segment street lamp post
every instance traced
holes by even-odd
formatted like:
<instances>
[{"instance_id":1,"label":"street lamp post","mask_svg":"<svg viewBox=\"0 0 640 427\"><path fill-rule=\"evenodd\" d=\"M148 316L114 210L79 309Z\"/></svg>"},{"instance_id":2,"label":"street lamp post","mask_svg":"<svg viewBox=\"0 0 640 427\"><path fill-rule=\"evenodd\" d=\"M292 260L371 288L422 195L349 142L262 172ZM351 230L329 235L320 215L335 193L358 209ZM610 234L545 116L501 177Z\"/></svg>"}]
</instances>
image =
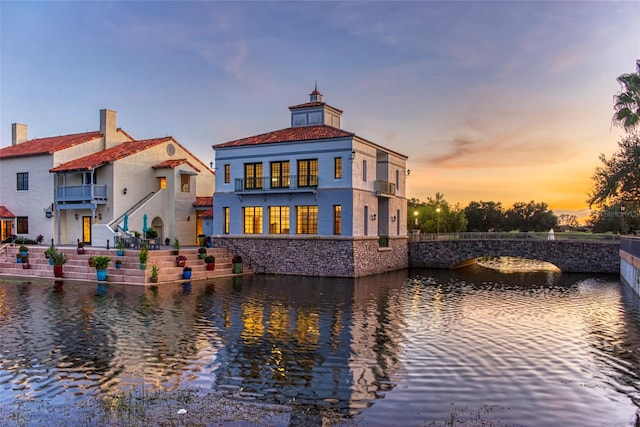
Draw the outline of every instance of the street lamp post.
<instances>
[{"instance_id":1,"label":"street lamp post","mask_svg":"<svg viewBox=\"0 0 640 427\"><path fill-rule=\"evenodd\" d=\"M438 207L437 209L436 207L437 224L437 234L439 234L439 220L440 208Z\"/></svg>"},{"instance_id":2,"label":"street lamp post","mask_svg":"<svg viewBox=\"0 0 640 427\"><path fill-rule=\"evenodd\" d=\"M418 228L418 211L414 211L415 223L415 228Z\"/></svg>"}]
</instances>

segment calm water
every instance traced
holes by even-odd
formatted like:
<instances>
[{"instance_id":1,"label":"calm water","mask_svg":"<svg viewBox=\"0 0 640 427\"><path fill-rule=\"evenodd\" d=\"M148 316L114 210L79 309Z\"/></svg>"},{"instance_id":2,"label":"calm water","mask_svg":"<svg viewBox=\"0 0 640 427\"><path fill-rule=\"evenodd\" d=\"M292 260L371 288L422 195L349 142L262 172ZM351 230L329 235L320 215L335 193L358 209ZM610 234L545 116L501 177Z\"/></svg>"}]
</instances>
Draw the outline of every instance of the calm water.
<instances>
[{"instance_id":1,"label":"calm water","mask_svg":"<svg viewBox=\"0 0 640 427\"><path fill-rule=\"evenodd\" d=\"M59 287L49 282L0 282L0 407L43 400L52 405L73 405L115 390L125 391L137 388L165 390L196 388L271 403L324 404L353 417L362 425L434 425L452 419L476 426L480 419L500 425L554 426L632 426L640 401L640 302L615 276L585 276L552 272L504 273L476 266L456 271L433 270L405 271L356 280L257 276L148 289L136 287L71 283Z\"/></svg>"}]
</instances>

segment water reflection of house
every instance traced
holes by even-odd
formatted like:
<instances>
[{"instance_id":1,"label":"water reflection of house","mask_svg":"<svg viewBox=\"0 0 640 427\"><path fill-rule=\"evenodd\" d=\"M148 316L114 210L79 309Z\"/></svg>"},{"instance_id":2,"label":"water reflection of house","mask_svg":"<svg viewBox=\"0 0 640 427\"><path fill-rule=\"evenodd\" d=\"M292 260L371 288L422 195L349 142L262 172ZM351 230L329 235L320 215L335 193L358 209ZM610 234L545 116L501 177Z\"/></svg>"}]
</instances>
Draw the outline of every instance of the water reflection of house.
<instances>
[{"instance_id":1,"label":"water reflection of house","mask_svg":"<svg viewBox=\"0 0 640 427\"><path fill-rule=\"evenodd\" d=\"M244 255L250 263L271 273L322 276L357 277L406 267L408 263L406 245L406 161L408 157L340 128L342 111L325 103L317 87L310 95L309 102L289 107L291 114L291 127L214 145L217 171L223 178L217 180L214 196L214 232L216 245L226 245Z\"/></svg>"},{"instance_id":2,"label":"water reflection of house","mask_svg":"<svg viewBox=\"0 0 640 427\"><path fill-rule=\"evenodd\" d=\"M144 213L148 214L149 225L158 231L161 238L179 238L184 242L196 242L197 233L203 229L203 217L198 216L194 204L199 196L211 196L214 186L214 172L194 156L171 136L137 141L116 125L116 111L100 110L100 130L75 134L33 139L27 139L27 125L12 124L12 145L0 149L0 205L5 207L1 213L2 237L12 234L33 238L41 233L47 243L52 238L59 244L74 243L77 239L102 246L117 233L117 228L123 225L124 214L129 214L129 229L141 231Z\"/></svg>"}]
</instances>

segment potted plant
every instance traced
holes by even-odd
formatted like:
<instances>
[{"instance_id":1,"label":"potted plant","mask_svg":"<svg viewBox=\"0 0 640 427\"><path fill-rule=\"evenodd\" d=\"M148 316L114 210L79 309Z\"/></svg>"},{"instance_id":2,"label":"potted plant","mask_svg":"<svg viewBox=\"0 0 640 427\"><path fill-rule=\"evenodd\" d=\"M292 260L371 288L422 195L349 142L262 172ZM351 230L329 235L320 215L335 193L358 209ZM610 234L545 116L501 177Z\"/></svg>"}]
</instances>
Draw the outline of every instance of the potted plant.
<instances>
[{"instance_id":1,"label":"potted plant","mask_svg":"<svg viewBox=\"0 0 640 427\"><path fill-rule=\"evenodd\" d=\"M150 239L154 240L155 239L158 237L158 234L156 230L150 227L146 234L147 238Z\"/></svg>"},{"instance_id":2,"label":"potted plant","mask_svg":"<svg viewBox=\"0 0 640 427\"><path fill-rule=\"evenodd\" d=\"M148 253L148 249L144 246L143 246L139 253L139 264L140 270L146 270L147 266L148 258L149 254Z\"/></svg>"},{"instance_id":3,"label":"potted plant","mask_svg":"<svg viewBox=\"0 0 640 427\"><path fill-rule=\"evenodd\" d=\"M183 279L190 279L192 274L192 270L191 267L185 266L183 269Z\"/></svg>"},{"instance_id":4,"label":"potted plant","mask_svg":"<svg viewBox=\"0 0 640 427\"><path fill-rule=\"evenodd\" d=\"M174 241L173 246L174 250L173 251L173 255L178 255L179 253L180 247L180 243L178 239L176 238Z\"/></svg>"},{"instance_id":5,"label":"potted plant","mask_svg":"<svg viewBox=\"0 0 640 427\"><path fill-rule=\"evenodd\" d=\"M89 267L94 267L94 256L90 256L88 259L88 263Z\"/></svg>"},{"instance_id":6,"label":"potted plant","mask_svg":"<svg viewBox=\"0 0 640 427\"><path fill-rule=\"evenodd\" d=\"M23 256L19 251L16 255L16 262L18 263L22 263L22 260Z\"/></svg>"},{"instance_id":7,"label":"potted plant","mask_svg":"<svg viewBox=\"0 0 640 427\"><path fill-rule=\"evenodd\" d=\"M53 267L54 277L63 277L63 265L67 263L67 257L66 253L56 251L55 248L51 254L51 259L53 262Z\"/></svg>"},{"instance_id":8,"label":"potted plant","mask_svg":"<svg viewBox=\"0 0 640 427\"><path fill-rule=\"evenodd\" d=\"M182 255L178 255L177 257L176 255L176 266L180 267L184 267L186 263L186 256Z\"/></svg>"},{"instance_id":9,"label":"potted plant","mask_svg":"<svg viewBox=\"0 0 640 427\"><path fill-rule=\"evenodd\" d=\"M45 237L41 234L39 234L36 238L35 240L38 245L39 245L43 242L44 238Z\"/></svg>"},{"instance_id":10,"label":"potted plant","mask_svg":"<svg viewBox=\"0 0 640 427\"><path fill-rule=\"evenodd\" d=\"M116 269L120 269L122 265L122 260L119 260L119 259L115 261L115 265Z\"/></svg>"},{"instance_id":11,"label":"potted plant","mask_svg":"<svg viewBox=\"0 0 640 427\"><path fill-rule=\"evenodd\" d=\"M77 248L77 253L80 254L84 254L85 252L84 246L85 244L84 242L80 242L78 239Z\"/></svg>"},{"instance_id":12,"label":"potted plant","mask_svg":"<svg viewBox=\"0 0 640 427\"><path fill-rule=\"evenodd\" d=\"M169 246L170 244L170 238L165 238L164 242L166 246Z\"/></svg>"},{"instance_id":13,"label":"potted plant","mask_svg":"<svg viewBox=\"0 0 640 427\"><path fill-rule=\"evenodd\" d=\"M28 252L29 250L27 246L21 245L19 248L19 250L20 254L24 257L28 256Z\"/></svg>"},{"instance_id":14,"label":"potted plant","mask_svg":"<svg viewBox=\"0 0 640 427\"><path fill-rule=\"evenodd\" d=\"M30 265L28 256L24 256L23 254L22 259L22 268L25 269L30 269Z\"/></svg>"},{"instance_id":15,"label":"potted plant","mask_svg":"<svg viewBox=\"0 0 640 427\"><path fill-rule=\"evenodd\" d=\"M152 266L151 273L151 282L153 283L157 283L158 281L158 277L160 268L159 268L157 264L155 264Z\"/></svg>"},{"instance_id":16,"label":"potted plant","mask_svg":"<svg viewBox=\"0 0 640 427\"><path fill-rule=\"evenodd\" d=\"M103 281L107 280L107 268L111 260L111 258L107 256L94 256L93 258L94 262L94 266L96 270L97 276L97 281Z\"/></svg>"},{"instance_id":17,"label":"potted plant","mask_svg":"<svg viewBox=\"0 0 640 427\"><path fill-rule=\"evenodd\" d=\"M116 246L117 248L117 255L120 256L124 256L124 252L125 246L124 241L121 239L119 239Z\"/></svg>"},{"instance_id":18,"label":"potted plant","mask_svg":"<svg viewBox=\"0 0 640 427\"><path fill-rule=\"evenodd\" d=\"M199 257L200 259L204 259L206 256L206 249L205 247L201 247L198 249Z\"/></svg>"},{"instance_id":19,"label":"potted plant","mask_svg":"<svg viewBox=\"0 0 640 427\"><path fill-rule=\"evenodd\" d=\"M242 273L243 269L242 262L242 257L239 255L235 255L232 259L233 269L233 273L235 274Z\"/></svg>"},{"instance_id":20,"label":"potted plant","mask_svg":"<svg viewBox=\"0 0 640 427\"><path fill-rule=\"evenodd\" d=\"M204 260L205 261L207 270L212 271L215 269L215 258L213 255L209 255L205 257Z\"/></svg>"},{"instance_id":21,"label":"potted plant","mask_svg":"<svg viewBox=\"0 0 640 427\"><path fill-rule=\"evenodd\" d=\"M53 261L51 257L54 252L55 252L55 248L52 244L48 249L44 251L45 258L48 259L50 265L54 265Z\"/></svg>"}]
</instances>

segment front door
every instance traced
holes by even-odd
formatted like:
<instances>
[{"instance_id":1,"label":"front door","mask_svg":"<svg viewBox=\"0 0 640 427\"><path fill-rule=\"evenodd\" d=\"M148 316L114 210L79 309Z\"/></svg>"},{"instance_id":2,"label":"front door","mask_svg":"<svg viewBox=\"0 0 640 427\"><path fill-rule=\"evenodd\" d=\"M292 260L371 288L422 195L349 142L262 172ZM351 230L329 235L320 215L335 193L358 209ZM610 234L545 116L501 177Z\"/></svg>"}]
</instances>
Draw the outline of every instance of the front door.
<instances>
[{"instance_id":1,"label":"front door","mask_svg":"<svg viewBox=\"0 0 640 427\"><path fill-rule=\"evenodd\" d=\"M87 244L91 246L91 229L92 225L91 220L91 216L83 216L83 230L82 241Z\"/></svg>"}]
</instances>

